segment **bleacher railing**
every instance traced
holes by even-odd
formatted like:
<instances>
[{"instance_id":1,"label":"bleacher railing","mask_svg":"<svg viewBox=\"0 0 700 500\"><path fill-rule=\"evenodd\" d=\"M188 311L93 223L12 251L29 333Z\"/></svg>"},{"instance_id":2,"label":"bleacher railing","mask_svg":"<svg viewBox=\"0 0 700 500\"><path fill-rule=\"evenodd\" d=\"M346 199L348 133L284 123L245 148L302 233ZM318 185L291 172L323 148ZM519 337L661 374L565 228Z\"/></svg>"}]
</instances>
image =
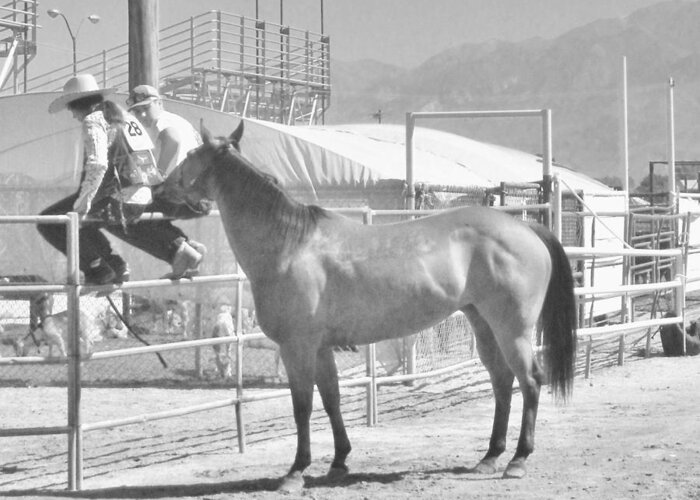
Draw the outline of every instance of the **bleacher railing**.
<instances>
[{"instance_id":1,"label":"bleacher railing","mask_svg":"<svg viewBox=\"0 0 700 500\"><path fill-rule=\"evenodd\" d=\"M159 30L160 82L163 93L173 98L190 101L217 109L255 116L263 109L268 110L274 108L273 115L263 117L286 122L296 96L303 96L309 105L313 96L316 104L315 114L322 114L329 101L330 87L330 70L329 39L321 34L218 11L210 11ZM77 61L78 73L93 73L104 87L116 87L126 91L128 84L128 44L123 44ZM58 91L73 72L72 63L28 79L26 91Z\"/></svg>"}]
</instances>

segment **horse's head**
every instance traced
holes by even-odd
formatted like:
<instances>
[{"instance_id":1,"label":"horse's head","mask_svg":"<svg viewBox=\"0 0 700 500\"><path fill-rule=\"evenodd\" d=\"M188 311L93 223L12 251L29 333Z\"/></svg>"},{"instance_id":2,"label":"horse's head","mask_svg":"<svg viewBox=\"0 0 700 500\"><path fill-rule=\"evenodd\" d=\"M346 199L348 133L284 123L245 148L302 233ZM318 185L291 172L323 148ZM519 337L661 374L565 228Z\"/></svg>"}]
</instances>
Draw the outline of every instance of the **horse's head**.
<instances>
[{"instance_id":1,"label":"horse's head","mask_svg":"<svg viewBox=\"0 0 700 500\"><path fill-rule=\"evenodd\" d=\"M243 132L243 123L242 121L229 137L213 138L206 128L202 127L201 133L203 144L197 148L189 152L186 159L169 175L161 186L161 194L167 199L175 203L183 203L196 207L203 199L213 199L214 194L206 181L207 173L216 163L219 156L229 154L232 148L240 153L240 142Z\"/></svg>"}]
</instances>

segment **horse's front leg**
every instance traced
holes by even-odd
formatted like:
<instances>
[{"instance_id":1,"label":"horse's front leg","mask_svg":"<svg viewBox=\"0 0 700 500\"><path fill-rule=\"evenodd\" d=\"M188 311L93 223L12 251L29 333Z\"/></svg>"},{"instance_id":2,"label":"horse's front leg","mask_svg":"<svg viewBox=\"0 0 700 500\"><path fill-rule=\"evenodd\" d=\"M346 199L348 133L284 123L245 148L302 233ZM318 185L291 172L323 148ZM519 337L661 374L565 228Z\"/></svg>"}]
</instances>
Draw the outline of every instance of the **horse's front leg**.
<instances>
[{"instance_id":1,"label":"horse's front leg","mask_svg":"<svg viewBox=\"0 0 700 500\"><path fill-rule=\"evenodd\" d=\"M345 461L352 448L348 438L340 408L340 398L337 369L332 348L323 346L318 352L316 378L316 383L323 402L324 408L330 420L334 438L335 455L328 474L329 479L336 481L342 479L348 471Z\"/></svg>"},{"instance_id":2,"label":"horse's front leg","mask_svg":"<svg viewBox=\"0 0 700 500\"><path fill-rule=\"evenodd\" d=\"M316 347L292 345L288 342L280 346L280 352L287 374L292 397L294 417L297 429L297 449L294 463L282 481L278 489L283 492L299 492L303 487L303 472L311 463L310 440L310 418L312 413L314 377L316 358Z\"/></svg>"}]
</instances>

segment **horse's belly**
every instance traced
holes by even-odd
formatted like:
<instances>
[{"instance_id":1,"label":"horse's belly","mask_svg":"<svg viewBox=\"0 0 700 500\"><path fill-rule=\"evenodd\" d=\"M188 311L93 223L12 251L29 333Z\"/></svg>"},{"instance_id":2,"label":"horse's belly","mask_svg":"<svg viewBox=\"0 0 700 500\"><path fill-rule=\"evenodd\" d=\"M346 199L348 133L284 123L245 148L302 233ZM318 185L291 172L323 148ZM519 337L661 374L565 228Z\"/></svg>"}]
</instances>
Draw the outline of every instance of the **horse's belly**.
<instances>
[{"instance_id":1,"label":"horse's belly","mask_svg":"<svg viewBox=\"0 0 700 500\"><path fill-rule=\"evenodd\" d=\"M454 298L441 295L415 296L396 294L392 296L389 291L384 294L369 293L364 297L347 298L328 305L330 310L321 316L325 322L323 329L326 333L328 343L340 345L357 344L366 344L390 338L394 338L413 334L430 327L447 317L460 307Z\"/></svg>"}]
</instances>

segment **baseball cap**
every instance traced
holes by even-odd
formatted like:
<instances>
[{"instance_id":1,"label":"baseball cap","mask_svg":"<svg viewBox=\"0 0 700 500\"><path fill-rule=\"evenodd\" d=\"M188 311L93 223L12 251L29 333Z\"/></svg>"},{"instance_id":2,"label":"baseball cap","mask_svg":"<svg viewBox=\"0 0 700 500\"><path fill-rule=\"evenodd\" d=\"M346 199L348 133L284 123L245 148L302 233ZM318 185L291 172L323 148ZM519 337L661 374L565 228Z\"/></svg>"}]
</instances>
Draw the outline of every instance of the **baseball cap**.
<instances>
[{"instance_id":1,"label":"baseball cap","mask_svg":"<svg viewBox=\"0 0 700 500\"><path fill-rule=\"evenodd\" d=\"M145 85L139 85L133 88L130 93L130 96L125 103L130 107L127 109L131 110L137 107L149 105L155 100L160 99L160 95L157 89L152 86L143 84Z\"/></svg>"}]
</instances>

